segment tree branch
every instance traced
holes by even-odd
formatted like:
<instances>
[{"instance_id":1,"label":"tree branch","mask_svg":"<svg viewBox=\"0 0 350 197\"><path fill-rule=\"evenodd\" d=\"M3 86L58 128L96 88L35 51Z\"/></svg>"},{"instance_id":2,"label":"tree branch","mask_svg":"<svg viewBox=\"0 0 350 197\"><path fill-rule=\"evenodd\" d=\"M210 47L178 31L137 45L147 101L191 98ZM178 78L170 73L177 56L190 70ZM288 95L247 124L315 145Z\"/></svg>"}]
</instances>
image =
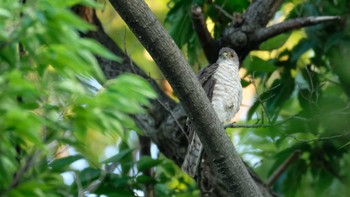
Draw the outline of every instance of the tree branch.
<instances>
[{"instance_id":1,"label":"tree branch","mask_svg":"<svg viewBox=\"0 0 350 197\"><path fill-rule=\"evenodd\" d=\"M96 40L116 55L120 57L122 60L120 63L107 59L99 57L97 59L102 70L108 79L114 79L119 75L123 73L133 73L147 79L157 93L158 99L152 100L152 109L147 109L151 116L148 115L147 118L152 120L147 120L148 127L145 131L155 131L158 126L160 125L163 120L168 114L159 103L158 100L161 100L163 104L167 106L172 110L177 104L166 95L164 93L160 88L155 80L152 79L137 66L115 43L106 33L103 29L102 25L96 15L95 11L90 8L82 6L78 6L73 9L77 14L89 22L93 24L97 27L95 31L90 31L83 35L84 36L92 38ZM144 120L143 115L135 115L137 116L136 120L139 126L147 126L141 122L139 122ZM150 132L148 135L156 135Z\"/></svg>"},{"instance_id":2,"label":"tree branch","mask_svg":"<svg viewBox=\"0 0 350 197\"><path fill-rule=\"evenodd\" d=\"M321 23L330 21L339 20L342 18L338 16L324 16L316 17L310 16L312 17L299 18L290 20L273 25L269 27L259 29L252 34L252 39L256 42L260 43L279 34L292 30Z\"/></svg>"},{"instance_id":3,"label":"tree branch","mask_svg":"<svg viewBox=\"0 0 350 197\"><path fill-rule=\"evenodd\" d=\"M282 3L282 0L256 0L252 2L243 16L243 23L237 26L234 23L224 29L222 38L220 38L221 44L224 46L229 46L237 50L237 53L241 61L243 60L250 51L257 49L262 42L270 38L279 34L290 30L308 26L316 24L327 21L336 20L340 19L340 17L324 16L326 17L309 17L296 19L288 21L266 28L266 26Z\"/></svg>"},{"instance_id":4,"label":"tree branch","mask_svg":"<svg viewBox=\"0 0 350 197\"><path fill-rule=\"evenodd\" d=\"M178 96L183 106L195 128L207 152L208 158L213 164L214 169L226 184L227 188L231 195L238 196L260 196L259 190L248 172L234 148L232 143L226 134L204 91L190 67L179 49L169 35L161 25L144 1L138 0L119 0L110 2L127 24L139 40L146 48L170 83Z\"/></svg>"},{"instance_id":5,"label":"tree branch","mask_svg":"<svg viewBox=\"0 0 350 197\"><path fill-rule=\"evenodd\" d=\"M247 10L244 14L243 17L237 13L234 13L232 17L233 20L230 26L226 28L223 32L223 36L216 43L220 46L229 46L236 50L241 63L246 56L251 50L256 49L259 43L251 42L250 38L250 34L256 30L265 27L277 9L278 9L282 2L282 0L254 0L250 5ZM217 59L217 53L210 53L211 51L203 47L207 58L209 62L211 62ZM203 30L203 26L206 28L205 25L200 25L202 22L193 22L194 24L198 23L201 28L197 28L201 31L194 30L197 32L197 36L200 33L205 33L205 30ZM215 4L214 5L215 8L219 8ZM193 14L193 8L192 11Z\"/></svg>"},{"instance_id":6,"label":"tree branch","mask_svg":"<svg viewBox=\"0 0 350 197\"><path fill-rule=\"evenodd\" d=\"M207 28L205 19L202 10L202 8L196 5L193 5L191 11L191 15L193 27L198 37L206 57L210 64L216 62L217 56L219 49L219 43L214 40L211 36L210 33Z\"/></svg>"},{"instance_id":7,"label":"tree branch","mask_svg":"<svg viewBox=\"0 0 350 197\"><path fill-rule=\"evenodd\" d=\"M7 193L11 191L11 189L16 188L20 182L23 177L24 174L30 170L34 165L38 156L41 154L41 151L34 151L34 152L29 154L25 159L25 160L21 165L14 175L12 182L9 186L8 188L4 189L3 195L6 196Z\"/></svg>"},{"instance_id":8,"label":"tree branch","mask_svg":"<svg viewBox=\"0 0 350 197\"><path fill-rule=\"evenodd\" d=\"M299 159L301 152L300 150L297 150L293 152L279 167L269 178L267 182L268 187L269 186L272 186L274 183L288 167L295 161Z\"/></svg>"},{"instance_id":9,"label":"tree branch","mask_svg":"<svg viewBox=\"0 0 350 197\"><path fill-rule=\"evenodd\" d=\"M150 138L142 136L139 136L140 152L140 157L143 156L151 156L151 142ZM144 187L143 188L144 196L147 197L155 197L154 188L152 184L145 183ZM148 169L143 170L143 174L149 177L153 177L153 172L152 168Z\"/></svg>"},{"instance_id":10,"label":"tree branch","mask_svg":"<svg viewBox=\"0 0 350 197\"><path fill-rule=\"evenodd\" d=\"M75 7L74 11L87 21L97 26L97 30L88 33L84 35L96 40L124 60L121 62L114 62L97 56L97 58L102 69L107 78L111 79L116 77L124 72L131 72L139 75L150 81L152 86L158 93L158 99L154 100L158 102L152 102L153 110L148 110L148 114L132 116L138 125L152 140L163 154L174 161L180 167L182 163L189 143L187 137L186 130L186 122L187 116L181 105L175 105L173 101L162 92L156 82L145 74L139 68L110 38L104 31L100 22L96 16L95 11L90 8L84 7ZM209 175L211 186L207 185L205 189L211 188L212 194L217 194L218 197L222 192L227 193L227 190L218 178L213 174ZM250 173L264 196L275 196L275 194L255 175L250 171ZM134 66L130 66L131 63Z\"/></svg>"},{"instance_id":11,"label":"tree branch","mask_svg":"<svg viewBox=\"0 0 350 197\"><path fill-rule=\"evenodd\" d=\"M281 4L283 0L254 0L249 6L247 10L244 15L245 25L248 25L255 29L257 27L265 27Z\"/></svg>"},{"instance_id":12,"label":"tree branch","mask_svg":"<svg viewBox=\"0 0 350 197\"><path fill-rule=\"evenodd\" d=\"M225 130L227 128L261 128L272 127L271 125L257 124L251 124L253 125L245 124L240 124L231 123L224 125Z\"/></svg>"},{"instance_id":13,"label":"tree branch","mask_svg":"<svg viewBox=\"0 0 350 197\"><path fill-rule=\"evenodd\" d=\"M234 17L230 14L227 12L226 11L224 8L218 5L214 2L211 1L211 5L216 9L226 17L233 21L234 19Z\"/></svg>"},{"instance_id":14,"label":"tree branch","mask_svg":"<svg viewBox=\"0 0 350 197\"><path fill-rule=\"evenodd\" d=\"M115 62L105 58L97 57L100 66L107 78L108 79L116 78L120 74L127 72L137 74L149 81L153 88L158 93L158 98L151 101L152 103L152 108L147 110L148 114L140 114L132 116L138 127L144 131L147 136L151 138L154 143L156 143L160 151L167 157L173 160L177 164L181 167L188 144L184 131L185 124L187 117L181 105L178 105L163 92L155 81L143 72L116 44L103 29L102 25L96 15L95 11L88 7L80 6L73 7L73 9L78 15L96 26L96 31L91 31L81 36L89 37L98 41L104 46L122 59L122 62Z\"/></svg>"}]
</instances>

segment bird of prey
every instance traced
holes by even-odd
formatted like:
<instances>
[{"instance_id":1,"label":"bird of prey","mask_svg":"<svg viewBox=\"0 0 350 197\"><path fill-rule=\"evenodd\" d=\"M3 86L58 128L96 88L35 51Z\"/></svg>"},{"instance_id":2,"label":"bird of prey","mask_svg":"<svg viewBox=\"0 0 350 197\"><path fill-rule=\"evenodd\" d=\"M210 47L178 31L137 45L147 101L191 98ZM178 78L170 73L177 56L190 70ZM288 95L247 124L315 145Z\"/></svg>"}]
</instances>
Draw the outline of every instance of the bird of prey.
<instances>
[{"instance_id":1,"label":"bird of prey","mask_svg":"<svg viewBox=\"0 0 350 197\"><path fill-rule=\"evenodd\" d=\"M242 88L239 75L239 60L235 50L225 47L219 51L219 56L217 62L205 68L198 74L198 78L210 101L220 121L223 123L231 120L238 111L240 107L242 99ZM201 141L196 133L189 123L189 133L193 136L181 168L192 177L197 176L198 167L201 160L203 149Z\"/></svg>"}]
</instances>

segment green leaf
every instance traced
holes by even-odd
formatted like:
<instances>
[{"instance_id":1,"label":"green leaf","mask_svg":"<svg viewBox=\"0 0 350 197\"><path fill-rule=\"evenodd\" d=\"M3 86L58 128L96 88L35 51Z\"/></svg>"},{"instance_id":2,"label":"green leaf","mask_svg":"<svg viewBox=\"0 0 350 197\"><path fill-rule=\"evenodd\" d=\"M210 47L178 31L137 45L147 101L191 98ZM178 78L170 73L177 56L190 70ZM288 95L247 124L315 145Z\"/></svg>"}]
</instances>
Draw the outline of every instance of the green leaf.
<instances>
[{"instance_id":1,"label":"green leaf","mask_svg":"<svg viewBox=\"0 0 350 197\"><path fill-rule=\"evenodd\" d=\"M286 42L290 35L289 33L287 34L280 34L262 43L259 48L261 50L268 50L268 51L279 48L280 47Z\"/></svg>"},{"instance_id":2,"label":"green leaf","mask_svg":"<svg viewBox=\"0 0 350 197\"><path fill-rule=\"evenodd\" d=\"M18 135L21 135L22 140L28 140L35 144L36 146L41 147L43 146L43 142L42 142L40 134L41 128L41 123L40 118L33 114L29 112L22 110L18 110L14 109L12 110L7 112L6 114L5 121L5 125L9 131L13 129ZM22 124L17 124L20 123Z\"/></svg>"},{"instance_id":3,"label":"green leaf","mask_svg":"<svg viewBox=\"0 0 350 197\"><path fill-rule=\"evenodd\" d=\"M200 46L198 38L196 34L192 34L191 38L190 38L188 43L187 46L187 51L188 61L190 65L193 65L198 62L199 56L199 50L201 49Z\"/></svg>"},{"instance_id":4,"label":"green leaf","mask_svg":"<svg viewBox=\"0 0 350 197\"><path fill-rule=\"evenodd\" d=\"M140 184L154 184L158 182L153 178L145 175L141 175L136 177L136 182Z\"/></svg>"},{"instance_id":5,"label":"green leaf","mask_svg":"<svg viewBox=\"0 0 350 197\"><path fill-rule=\"evenodd\" d=\"M17 47L15 43L9 43L8 42L7 47L1 47L0 50L0 58L1 60L6 62L10 67L14 67L16 64L16 58L18 54L17 51ZM1 39L0 42L1 43L2 43Z\"/></svg>"},{"instance_id":6,"label":"green leaf","mask_svg":"<svg viewBox=\"0 0 350 197\"><path fill-rule=\"evenodd\" d=\"M87 167L89 168L86 168L82 171L79 173L79 180L81 181L82 185L85 185L90 183L94 180L95 180L100 176L101 172L101 170L92 168L91 167Z\"/></svg>"},{"instance_id":7,"label":"green leaf","mask_svg":"<svg viewBox=\"0 0 350 197\"><path fill-rule=\"evenodd\" d=\"M172 37L179 48L182 48L185 44L190 42L190 40L194 33L192 26L192 23L190 17L190 11L192 3L191 1L179 1L171 8L167 15L165 22L169 24L171 24L168 29L169 29L169 33Z\"/></svg>"},{"instance_id":8,"label":"green leaf","mask_svg":"<svg viewBox=\"0 0 350 197\"><path fill-rule=\"evenodd\" d=\"M244 79L241 79L241 84L243 88L246 87L252 83Z\"/></svg>"},{"instance_id":9,"label":"green leaf","mask_svg":"<svg viewBox=\"0 0 350 197\"><path fill-rule=\"evenodd\" d=\"M298 43L297 46L294 47L292 53L291 60L292 62L296 61L307 51L312 47L312 45L311 41L307 40L308 39L304 39Z\"/></svg>"},{"instance_id":10,"label":"green leaf","mask_svg":"<svg viewBox=\"0 0 350 197\"><path fill-rule=\"evenodd\" d=\"M17 171L18 167L16 164L16 162L14 154L12 155L5 155L3 154L0 159L0 168L1 178L0 183L3 184L0 188L1 190L1 188L9 186L11 183L13 178L13 174ZM8 147L2 147L1 148L6 149L10 150L10 148Z\"/></svg>"},{"instance_id":11,"label":"green leaf","mask_svg":"<svg viewBox=\"0 0 350 197\"><path fill-rule=\"evenodd\" d=\"M158 165L163 162L161 161L163 160L153 159L152 158L148 156L144 156L142 157L141 157L139 161L137 163L137 167L139 171L143 171L149 169Z\"/></svg>"},{"instance_id":12,"label":"green leaf","mask_svg":"<svg viewBox=\"0 0 350 197\"><path fill-rule=\"evenodd\" d=\"M81 18L74 14L70 11L65 9L60 9L60 11L55 13L55 17L59 18L61 20L59 22L64 24L66 25L70 25L76 28L81 31L83 31L92 30L96 28L92 25L88 23Z\"/></svg>"},{"instance_id":13,"label":"green leaf","mask_svg":"<svg viewBox=\"0 0 350 197\"><path fill-rule=\"evenodd\" d=\"M2 17L11 18L12 16L11 12L8 11L8 10L1 8L0 9L0 17Z\"/></svg>"},{"instance_id":14,"label":"green leaf","mask_svg":"<svg viewBox=\"0 0 350 197\"><path fill-rule=\"evenodd\" d=\"M156 98L156 94L148 82L139 76L132 74L122 74L117 78L113 80L109 80L105 85L105 86L108 90L120 92L126 95L130 94L131 92L135 92L145 97L152 98Z\"/></svg>"},{"instance_id":15,"label":"green leaf","mask_svg":"<svg viewBox=\"0 0 350 197\"><path fill-rule=\"evenodd\" d=\"M252 105L248 111L247 116L247 120L251 120L254 114L257 110L261 103L260 104L260 100L256 100L258 101L255 101L253 105Z\"/></svg>"},{"instance_id":16,"label":"green leaf","mask_svg":"<svg viewBox=\"0 0 350 197\"><path fill-rule=\"evenodd\" d=\"M58 83L57 83L56 87L58 91L62 91L67 93L76 94L83 94L85 93L84 89L81 85L81 84L74 80L66 79L65 80Z\"/></svg>"},{"instance_id":17,"label":"green leaf","mask_svg":"<svg viewBox=\"0 0 350 197\"><path fill-rule=\"evenodd\" d=\"M289 69L282 74L282 75L281 79L277 79L272 83L271 87L266 93L262 94L263 100L267 99L266 104L266 106L267 110L271 117L275 117L277 116L277 112L279 112L283 106L283 105L291 96L294 90L295 86L295 82L291 75Z\"/></svg>"},{"instance_id":18,"label":"green leaf","mask_svg":"<svg viewBox=\"0 0 350 197\"><path fill-rule=\"evenodd\" d=\"M126 150L122 150L117 154L101 162L102 163L106 164L107 163L116 163L120 162L120 161L128 156L133 150L134 149L124 149Z\"/></svg>"},{"instance_id":19,"label":"green leaf","mask_svg":"<svg viewBox=\"0 0 350 197\"><path fill-rule=\"evenodd\" d=\"M98 56L104 57L108 59L110 59L120 63L122 60L121 58L113 54L113 53L106 49L106 48L96 41L91 39L86 39L81 42L82 46L83 46L90 50L95 54L100 55Z\"/></svg>"},{"instance_id":20,"label":"green leaf","mask_svg":"<svg viewBox=\"0 0 350 197\"><path fill-rule=\"evenodd\" d=\"M171 176L175 176L176 172L176 170L174 166L175 164L169 161L164 160L166 161L161 165L161 168L163 168L165 172Z\"/></svg>"},{"instance_id":21,"label":"green leaf","mask_svg":"<svg viewBox=\"0 0 350 197\"><path fill-rule=\"evenodd\" d=\"M264 73L268 72L272 72L276 70L277 68L272 62L263 60L257 57L253 56L248 56L244 61L242 66L248 70L248 73L260 72L264 72Z\"/></svg>"},{"instance_id":22,"label":"green leaf","mask_svg":"<svg viewBox=\"0 0 350 197\"><path fill-rule=\"evenodd\" d=\"M57 159L56 159L49 164L53 171L62 171L71 164L76 161L85 158L81 155L75 155L71 156L68 156L63 158Z\"/></svg>"}]
</instances>

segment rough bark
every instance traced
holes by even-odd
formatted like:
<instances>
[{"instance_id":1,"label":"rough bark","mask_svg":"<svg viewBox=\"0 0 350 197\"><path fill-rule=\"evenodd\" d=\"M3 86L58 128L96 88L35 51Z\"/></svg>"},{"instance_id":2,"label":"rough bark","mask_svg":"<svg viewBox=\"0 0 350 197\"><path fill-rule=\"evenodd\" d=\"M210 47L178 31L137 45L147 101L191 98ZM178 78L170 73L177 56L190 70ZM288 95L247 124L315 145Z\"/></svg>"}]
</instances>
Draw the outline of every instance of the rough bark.
<instances>
[{"instance_id":1,"label":"rough bark","mask_svg":"<svg viewBox=\"0 0 350 197\"><path fill-rule=\"evenodd\" d=\"M261 196L257 187L234 148L232 143L225 132L204 91L180 50L144 2L139 0L121 0L110 2L153 58L171 85L178 96L181 102L200 138L207 153L208 159L212 164L215 170L226 186L230 196Z\"/></svg>"},{"instance_id":2,"label":"rough bark","mask_svg":"<svg viewBox=\"0 0 350 197\"><path fill-rule=\"evenodd\" d=\"M140 68L140 67L131 60L104 31L102 26L94 11L90 8L78 6L74 8L74 11L83 18L96 26L96 31L91 31L82 35L96 40L122 59L122 62L117 62L106 59L105 58L97 57L100 66L107 78L108 79L116 78L117 76L126 72L137 74L148 80L158 95L157 99L152 100L152 108L148 110L148 114L144 115L138 115L134 116L134 119L138 125L145 133L158 147L163 154L179 165L181 165L185 155L188 143L185 133L186 131L186 122L187 116L181 105L177 104L167 96L163 92L155 81L147 76Z\"/></svg>"},{"instance_id":3,"label":"rough bark","mask_svg":"<svg viewBox=\"0 0 350 197\"><path fill-rule=\"evenodd\" d=\"M267 24L270 20L277 9L278 9L282 2L282 0L254 0L250 5L244 14L242 14L241 19L242 22L238 24L233 23L224 30L222 38L220 40L223 46L229 46L237 51L241 61L242 61L251 50L257 49L260 43L257 43L253 37L253 33L258 29L266 27Z\"/></svg>"},{"instance_id":4,"label":"rough bark","mask_svg":"<svg viewBox=\"0 0 350 197\"><path fill-rule=\"evenodd\" d=\"M143 156L151 156L151 139L145 136L139 136L140 153L140 157ZM154 197L155 195L153 184L149 184L145 183L143 187L144 197ZM151 167L150 169L146 169L142 171L143 174L149 177L153 177L153 171Z\"/></svg>"}]
</instances>

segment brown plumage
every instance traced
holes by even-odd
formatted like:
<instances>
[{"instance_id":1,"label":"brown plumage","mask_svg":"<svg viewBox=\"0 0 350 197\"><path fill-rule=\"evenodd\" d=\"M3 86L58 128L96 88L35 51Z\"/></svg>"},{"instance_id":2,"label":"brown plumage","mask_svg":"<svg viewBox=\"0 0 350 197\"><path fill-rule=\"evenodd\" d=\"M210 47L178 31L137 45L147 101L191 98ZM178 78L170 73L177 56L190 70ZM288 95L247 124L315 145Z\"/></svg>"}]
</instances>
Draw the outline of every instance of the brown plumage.
<instances>
[{"instance_id":1,"label":"brown plumage","mask_svg":"<svg viewBox=\"0 0 350 197\"><path fill-rule=\"evenodd\" d=\"M213 76L219 65L218 63L215 63L211 65L202 70L198 75L199 82L200 82L208 97L211 103L212 100L214 87L216 80Z\"/></svg>"},{"instance_id":2,"label":"brown plumage","mask_svg":"<svg viewBox=\"0 0 350 197\"><path fill-rule=\"evenodd\" d=\"M225 47L220 50L217 62L203 69L198 75L199 82L200 82L215 110L221 122L230 121L238 111L242 100L242 89L238 72L239 68L239 63L237 54L232 49ZM195 178L202 155L203 147L199 137L189 122L188 125L190 137L193 136L183 163L182 165L182 169L191 176Z\"/></svg>"}]
</instances>

